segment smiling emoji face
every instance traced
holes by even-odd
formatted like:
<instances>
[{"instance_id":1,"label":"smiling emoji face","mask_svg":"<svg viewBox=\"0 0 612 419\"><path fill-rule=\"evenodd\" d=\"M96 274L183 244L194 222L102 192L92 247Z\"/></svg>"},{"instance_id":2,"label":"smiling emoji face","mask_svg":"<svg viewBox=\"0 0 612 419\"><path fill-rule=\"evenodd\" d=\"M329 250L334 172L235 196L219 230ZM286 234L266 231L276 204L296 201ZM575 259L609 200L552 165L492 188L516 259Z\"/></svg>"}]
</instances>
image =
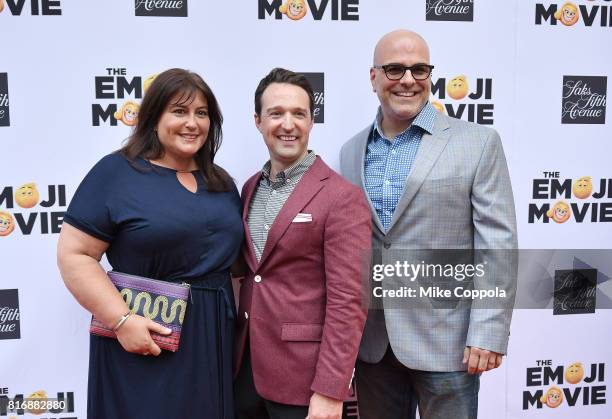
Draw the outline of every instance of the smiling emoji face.
<instances>
[{"instance_id":1,"label":"smiling emoji face","mask_svg":"<svg viewBox=\"0 0 612 419\"><path fill-rule=\"evenodd\" d=\"M584 199L590 196L592 192L592 179L588 176L584 176L575 181L572 189L575 196L580 199Z\"/></svg>"},{"instance_id":2,"label":"smiling emoji face","mask_svg":"<svg viewBox=\"0 0 612 419\"><path fill-rule=\"evenodd\" d=\"M27 398L34 401L34 402L37 400L42 401L46 401L47 399L47 395L45 391L43 390L39 390L30 394ZM48 410L45 408L31 408L26 410L31 413L33 413L31 414L39 415L46 412Z\"/></svg>"},{"instance_id":3,"label":"smiling emoji face","mask_svg":"<svg viewBox=\"0 0 612 419\"><path fill-rule=\"evenodd\" d=\"M579 361L568 366L565 370L564 376L567 382L572 384L576 384L581 381L584 375L584 370L582 365Z\"/></svg>"},{"instance_id":4,"label":"smiling emoji face","mask_svg":"<svg viewBox=\"0 0 612 419\"><path fill-rule=\"evenodd\" d=\"M558 387L553 386L540 398L540 402L546 405L551 408L556 408L562 403L563 399L563 395L561 391Z\"/></svg>"},{"instance_id":5,"label":"smiling emoji face","mask_svg":"<svg viewBox=\"0 0 612 419\"><path fill-rule=\"evenodd\" d=\"M302 18L306 15L307 9L305 0L288 0L280 6L279 11L282 13L287 15L290 19L294 20L298 20Z\"/></svg>"},{"instance_id":6,"label":"smiling emoji face","mask_svg":"<svg viewBox=\"0 0 612 419\"><path fill-rule=\"evenodd\" d=\"M37 191L35 183L27 183L18 188L15 194L15 200L20 207L25 208L32 208L37 204L40 197L39 192Z\"/></svg>"},{"instance_id":7,"label":"smiling emoji face","mask_svg":"<svg viewBox=\"0 0 612 419\"><path fill-rule=\"evenodd\" d=\"M434 101L431 102L431 105L439 112L443 114L445 113L445 110L443 105L439 102L434 100Z\"/></svg>"},{"instance_id":8,"label":"smiling emoji face","mask_svg":"<svg viewBox=\"0 0 612 419\"><path fill-rule=\"evenodd\" d=\"M566 2L554 15L555 19L559 20L563 24L566 26L572 26L577 22L579 18L579 14L578 7L572 3Z\"/></svg>"},{"instance_id":9,"label":"smiling emoji face","mask_svg":"<svg viewBox=\"0 0 612 419\"><path fill-rule=\"evenodd\" d=\"M564 223L570 218L571 212L569 205L563 201L558 201L551 209L547 211L546 215L554 221L558 223Z\"/></svg>"},{"instance_id":10,"label":"smiling emoji face","mask_svg":"<svg viewBox=\"0 0 612 419\"><path fill-rule=\"evenodd\" d=\"M457 100L462 99L467 95L468 91L468 84L466 76L462 75L454 78L449 81L447 85L447 91L450 97Z\"/></svg>"},{"instance_id":11,"label":"smiling emoji face","mask_svg":"<svg viewBox=\"0 0 612 419\"><path fill-rule=\"evenodd\" d=\"M125 125L132 126L136 125L139 109L139 105L132 101L126 101L117 112L114 113L114 117L118 120L122 121Z\"/></svg>"},{"instance_id":12,"label":"smiling emoji face","mask_svg":"<svg viewBox=\"0 0 612 419\"><path fill-rule=\"evenodd\" d=\"M156 73L146 78L143 82L143 92L146 94L152 82L154 81L158 74Z\"/></svg>"},{"instance_id":13,"label":"smiling emoji face","mask_svg":"<svg viewBox=\"0 0 612 419\"><path fill-rule=\"evenodd\" d=\"M13 218L10 213L4 211L0 211L0 236L7 236L12 233L15 227L15 223Z\"/></svg>"}]
</instances>

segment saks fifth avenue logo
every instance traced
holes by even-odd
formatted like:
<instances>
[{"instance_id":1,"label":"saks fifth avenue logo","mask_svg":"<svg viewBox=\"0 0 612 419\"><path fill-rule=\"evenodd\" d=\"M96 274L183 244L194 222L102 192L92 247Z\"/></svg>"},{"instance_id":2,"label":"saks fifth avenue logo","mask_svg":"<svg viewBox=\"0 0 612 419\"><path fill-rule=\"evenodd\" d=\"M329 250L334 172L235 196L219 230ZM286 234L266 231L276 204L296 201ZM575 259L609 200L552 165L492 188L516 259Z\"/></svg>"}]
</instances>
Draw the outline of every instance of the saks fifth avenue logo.
<instances>
[{"instance_id":1,"label":"saks fifth avenue logo","mask_svg":"<svg viewBox=\"0 0 612 419\"><path fill-rule=\"evenodd\" d=\"M448 116L473 122L483 125L491 125L495 122L493 116L494 106L492 102L493 90L493 78L479 78L471 79L465 75L459 75L447 78L441 77L434 81L432 77L431 88L431 94L439 100L432 100L432 104L438 111L448 114Z\"/></svg>"},{"instance_id":2,"label":"saks fifth avenue logo","mask_svg":"<svg viewBox=\"0 0 612 419\"><path fill-rule=\"evenodd\" d=\"M473 21L473 0L426 0L426 21Z\"/></svg>"},{"instance_id":3,"label":"saks fifth avenue logo","mask_svg":"<svg viewBox=\"0 0 612 419\"><path fill-rule=\"evenodd\" d=\"M0 73L0 126L10 126L9 103L8 82L8 78L7 73Z\"/></svg>"},{"instance_id":4,"label":"saks fifth avenue logo","mask_svg":"<svg viewBox=\"0 0 612 419\"><path fill-rule=\"evenodd\" d=\"M570 270L556 270L554 282L554 294L553 315L581 314L594 313L596 306L597 280L597 269L572 269Z\"/></svg>"},{"instance_id":5,"label":"saks fifth avenue logo","mask_svg":"<svg viewBox=\"0 0 612 419\"><path fill-rule=\"evenodd\" d=\"M18 296L18 289L8 289L6 290L0 290L0 339L20 339L20 320Z\"/></svg>"},{"instance_id":6,"label":"saks fifth avenue logo","mask_svg":"<svg viewBox=\"0 0 612 419\"><path fill-rule=\"evenodd\" d=\"M314 93L314 107L313 111L314 119L314 123L324 123L324 73L299 73L306 77L312 88Z\"/></svg>"},{"instance_id":7,"label":"saks fifth avenue logo","mask_svg":"<svg viewBox=\"0 0 612 419\"><path fill-rule=\"evenodd\" d=\"M587 0L582 2L584 4L577 4L573 2L566 2L558 4L550 4L536 3L535 8L535 25L543 25L547 20L550 25L564 27L574 26L577 22L582 21L585 27L595 26L608 27L612 26L612 7L602 3L608 3L612 0ZM558 21L562 25L557 25Z\"/></svg>"},{"instance_id":8,"label":"saks fifth avenue logo","mask_svg":"<svg viewBox=\"0 0 612 419\"><path fill-rule=\"evenodd\" d=\"M607 76L563 76L562 104L562 124L605 124L606 101L607 95Z\"/></svg>"},{"instance_id":9,"label":"saks fifth avenue logo","mask_svg":"<svg viewBox=\"0 0 612 419\"><path fill-rule=\"evenodd\" d=\"M559 172L551 172L545 171L542 178L533 179L532 188L532 198L533 202L529 203L528 212L528 223L532 224L537 222L548 223L552 221L556 224L563 224L571 220L578 223L612 222L612 178L592 179L589 175L573 179L562 179Z\"/></svg>"},{"instance_id":10,"label":"saks fifth avenue logo","mask_svg":"<svg viewBox=\"0 0 612 419\"><path fill-rule=\"evenodd\" d=\"M596 363L584 364L578 361L567 365L553 365L552 360L536 360L535 366L526 368L526 388L523 392L522 402L522 410L541 409L545 406L553 409L562 406L570 407L606 404L605 363Z\"/></svg>"},{"instance_id":11,"label":"saks fifth avenue logo","mask_svg":"<svg viewBox=\"0 0 612 419\"><path fill-rule=\"evenodd\" d=\"M332 21L359 21L359 0L262 0L258 0L258 20L264 20L270 16L274 16L274 20L280 20L285 17L292 21L300 20L310 14L314 20L322 20L324 16L328 16Z\"/></svg>"},{"instance_id":12,"label":"saks fifth avenue logo","mask_svg":"<svg viewBox=\"0 0 612 419\"><path fill-rule=\"evenodd\" d=\"M188 15L187 0L135 0L135 16L155 16L162 17L160 16L175 17L187 17Z\"/></svg>"}]
</instances>

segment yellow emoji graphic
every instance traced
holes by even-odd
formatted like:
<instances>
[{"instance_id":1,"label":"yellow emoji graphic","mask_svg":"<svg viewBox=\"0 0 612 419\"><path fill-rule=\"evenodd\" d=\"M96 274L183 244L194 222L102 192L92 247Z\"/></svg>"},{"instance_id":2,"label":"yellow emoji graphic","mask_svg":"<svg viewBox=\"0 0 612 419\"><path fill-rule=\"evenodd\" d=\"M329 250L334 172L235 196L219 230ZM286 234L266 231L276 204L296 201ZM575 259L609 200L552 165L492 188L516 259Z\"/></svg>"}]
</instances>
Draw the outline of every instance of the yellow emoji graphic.
<instances>
[{"instance_id":1,"label":"yellow emoji graphic","mask_svg":"<svg viewBox=\"0 0 612 419\"><path fill-rule=\"evenodd\" d=\"M445 110L443 105L439 102L434 100L434 101L431 102L431 105L438 111L443 114L445 113Z\"/></svg>"},{"instance_id":2,"label":"yellow emoji graphic","mask_svg":"<svg viewBox=\"0 0 612 419\"><path fill-rule=\"evenodd\" d=\"M462 99L467 95L468 91L468 83L465 75L460 75L450 80L447 85L447 91L450 97L457 100Z\"/></svg>"},{"instance_id":3,"label":"yellow emoji graphic","mask_svg":"<svg viewBox=\"0 0 612 419\"><path fill-rule=\"evenodd\" d=\"M572 189L574 194L577 198L584 199L590 196L592 192L592 179L588 176L584 176L575 181Z\"/></svg>"},{"instance_id":4,"label":"yellow emoji graphic","mask_svg":"<svg viewBox=\"0 0 612 419\"><path fill-rule=\"evenodd\" d=\"M557 201L552 208L547 211L546 215L554 221L558 223L563 223L569 219L571 214L571 211L569 206L566 202L562 201Z\"/></svg>"},{"instance_id":5,"label":"yellow emoji graphic","mask_svg":"<svg viewBox=\"0 0 612 419\"><path fill-rule=\"evenodd\" d=\"M45 391L43 390L39 390L34 392L27 397L29 399L33 399L33 401L39 400L44 401L48 400L47 399L47 395ZM38 409L27 409L28 412L38 415L43 413L47 411L47 409L46 408L42 409L40 408L36 408Z\"/></svg>"},{"instance_id":6,"label":"yellow emoji graphic","mask_svg":"<svg viewBox=\"0 0 612 419\"><path fill-rule=\"evenodd\" d=\"M555 19L560 20L564 25L568 26L572 26L577 22L579 18L579 14L578 7L572 3L566 2L558 11L554 13Z\"/></svg>"},{"instance_id":7,"label":"yellow emoji graphic","mask_svg":"<svg viewBox=\"0 0 612 419\"><path fill-rule=\"evenodd\" d=\"M581 381L584 375L584 370L582 365L579 361L570 365L565 369L565 373L564 375L567 382L572 384L576 384Z\"/></svg>"},{"instance_id":8,"label":"yellow emoji graphic","mask_svg":"<svg viewBox=\"0 0 612 419\"><path fill-rule=\"evenodd\" d=\"M145 94L148 90L151 84L155 79L157 77L158 73L156 73L150 76L144 80L143 85L143 90Z\"/></svg>"},{"instance_id":9,"label":"yellow emoji graphic","mask_svg":"<svg viewBox=\"0 0 612 419\"><path fill-rule=\"evenodd\" d=\"M25 208L32 208L37 204L40 197L39 193L36 187L35 183L27 183L18 188L15 194L15 200L20 207Z\"/></svg>"},{"instance_id":10,"label":"yellow emoji graphic","mask_svg":"<svg viewBox=\"0 0 612 419\"><path fill-rule=\"evenodd\" d=\"M127 100L121 107L118 111L114 113L114 117L118 120L122 121L125 125L132 126L136 125L139 110L139 106L137 103Z\"/></svg>"},{"instance_id":11,"label":"yellow emoji graphic","mask_svg":"<svg viewBox=\"0 0 612 419\"><path fill-rule=\"evenodd\" d=\"M0 236L6 236L13 232L15 225L14 219L10 213L4 211L0 211Z\"/></svg>"},{"instance_id":12,"label":"yellow emoji graphic","mask_svg":"<svg viewBox=\"0 0 612 419\"><path fill-rule=\"evenodd\" d=\"M4 1L2 0L0 0L0 12L2 12L4 8Z\"/></svg>"},{"instance_id":13,"label":"yellow emoji graphic","mask_svg":"<svg viewBox=\"0 0 612 419\"><path fill-rule=\"evenodd\" d=\"M546 405L551 408L556 408L562 403L563 399L563 395L561 391L558 387L552 386L554 387L549 388L547 392L540 398L540 402Z\"/></svg>"},{"instance_id":14,"label":"yellow emoji graphic","mask_svg":"<svg viewBox=\"0 0 612 419\"><path fill-rule=\"evenodd\" d=\"M284 14L288 17L293 20L298 20L304 17L307 13L307 9L305 0L286 0L285 3L280 6L279 11Z\"/></svg>"}]
</instances>

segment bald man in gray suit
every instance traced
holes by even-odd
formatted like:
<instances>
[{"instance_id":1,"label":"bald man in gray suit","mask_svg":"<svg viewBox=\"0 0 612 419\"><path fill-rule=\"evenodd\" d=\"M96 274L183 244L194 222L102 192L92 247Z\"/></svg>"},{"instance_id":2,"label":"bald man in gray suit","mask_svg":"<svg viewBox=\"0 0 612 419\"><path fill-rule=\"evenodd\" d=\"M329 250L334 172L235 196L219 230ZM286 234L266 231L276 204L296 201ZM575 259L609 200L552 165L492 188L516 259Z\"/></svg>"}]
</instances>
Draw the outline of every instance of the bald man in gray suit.
<instances>
[{"instance_id":1,"label":"bald man in gray suit","mask_svg":"<svg viewBox=\"0 0 612 419\"><path fill-rule=\"evenodd\" d=\"M341 152L341 172L345 177L365 190L372 213L373 225L373 248L378 249L378 263L394 264L405 249L458 249L469 252L487 249L509 249L508 254L493 256L488 275L473 283L474 289L485 288L493 283L505 290L512 302L516 285L516 260L512 253L517 247L516 223L513 197L508 170L500 138L495 130L446 116L436 111L429 102L431 69L428 45L422 37L411 31L399 30L386 34L376 45L370 76L373 89L381 104L374 121L345 144ZM481 307L472 302L444 308L428 305L412 310L395 307L384 299L382 309L370 308L360 350L356 373L360 415L363 419L380 418L391 419L412 417L416 397L421 418L477 418L479 373L499 367L507 348L512 309L506 305Z\"/></svg>"}]
</instances>

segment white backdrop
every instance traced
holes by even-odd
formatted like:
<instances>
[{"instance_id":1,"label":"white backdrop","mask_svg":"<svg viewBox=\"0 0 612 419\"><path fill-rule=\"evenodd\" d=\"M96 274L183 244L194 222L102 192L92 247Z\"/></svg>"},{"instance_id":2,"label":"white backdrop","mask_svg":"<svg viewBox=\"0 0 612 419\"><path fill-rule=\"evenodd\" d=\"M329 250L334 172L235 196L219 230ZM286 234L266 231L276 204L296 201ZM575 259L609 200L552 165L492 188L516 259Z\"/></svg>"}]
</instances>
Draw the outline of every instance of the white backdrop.
<instances>
[{"instance_id":1,"label":"white backdrop","mask_svg":"<svg viewBox=\"0 0 612 419\"><path fill-rule=\"evenodd\" d=\"M596 197L601 179L610 179L610 116L603 123L607 79L612 71L611 45L612 0L573 0L578 21L567 26L553 16L554 9L575 10L561 2L529 0L308 0L306 17L296 20L260 14L259 5L279 5L270 0L255 0L235 2L205 0L159 1L157 5L183 3L188 16L137 16L157 2L113 0L90 2L71 0L0 0L0 184L0 215L16 224L14 232L0 237L0 311L0 355L0 417L34 417L28 413L2 411L2 401L44 389L49 397L73 397L74 412L45 413L37 417L85 418L89 316L66 291L56 270L55 255L58 228L53 229L53 217L59 220L81 179L98 159L119 147L131 129L120 121L113 127L109 119L92 124L92 104L121 106L126 100L140 101L136 89L119 98L116 79L108 82L111 98L96 97L96 79L117 73L140 88L143 79L171 67L188 68L201 74L214 90L224 113L224 142L216 160L235 177L239 186L266 161L267 152L253 122L253 94L258 81L273 67L280 66L301 72L324 73L324 123L315 125L309 146L337 169L340 145L374 118L378 102L367 79L374 45L383 34L395 28L410 28L422 34L430 44L434 84L464 74L473 94L479 81L490 79L491 97L452 99L444 88L431 96L456 114L463 105L466 120L470 109L492 112L487 118L501 134L513 182L521 248L580 249L612 248L612 192L599 198L555 197L545 185L541 196L533 197L534 179L548 179L543 172L553 172L560 182L591 176ZM557 316L550 310L515 310L508 358L501 369L483 375L480 396L480 418L499 418L609 418L612 413L605 389L612 364L612 313L598 308L595 313ZM582 361L588 378L591 364L603 364L608 374L591 383L527 383L527 369L545 365L553 369ZM524 392L546 391L552 385L568 389L570 396L581 390L572 407L566 394L562 406L523 405ZM558 224L544 215L529 222L530 204L539 210L560 200L573 204L570 220ZM18 187L34 182L41 196L32 208L24 208L13 199ZM428 20L453 18L447 12L425 14L428 3L466 8L462 21ZM584 115L562 124L562 108L582 108ZM49 202L49 187L57 193L64 187L67 202ZM12 289L18 289L19 319L14 314L17 306ZM154 7L152 13L169 14L174 10ZM325 7L322 17L315 20L312 12ZM19 339L9 328L20 326ZM598 404L592 404L592 391L596 391ZM348 17L356 20L342 20L343 7ZM550 270L572 268L553 265Z\"/></svg>"}]
</instances>

